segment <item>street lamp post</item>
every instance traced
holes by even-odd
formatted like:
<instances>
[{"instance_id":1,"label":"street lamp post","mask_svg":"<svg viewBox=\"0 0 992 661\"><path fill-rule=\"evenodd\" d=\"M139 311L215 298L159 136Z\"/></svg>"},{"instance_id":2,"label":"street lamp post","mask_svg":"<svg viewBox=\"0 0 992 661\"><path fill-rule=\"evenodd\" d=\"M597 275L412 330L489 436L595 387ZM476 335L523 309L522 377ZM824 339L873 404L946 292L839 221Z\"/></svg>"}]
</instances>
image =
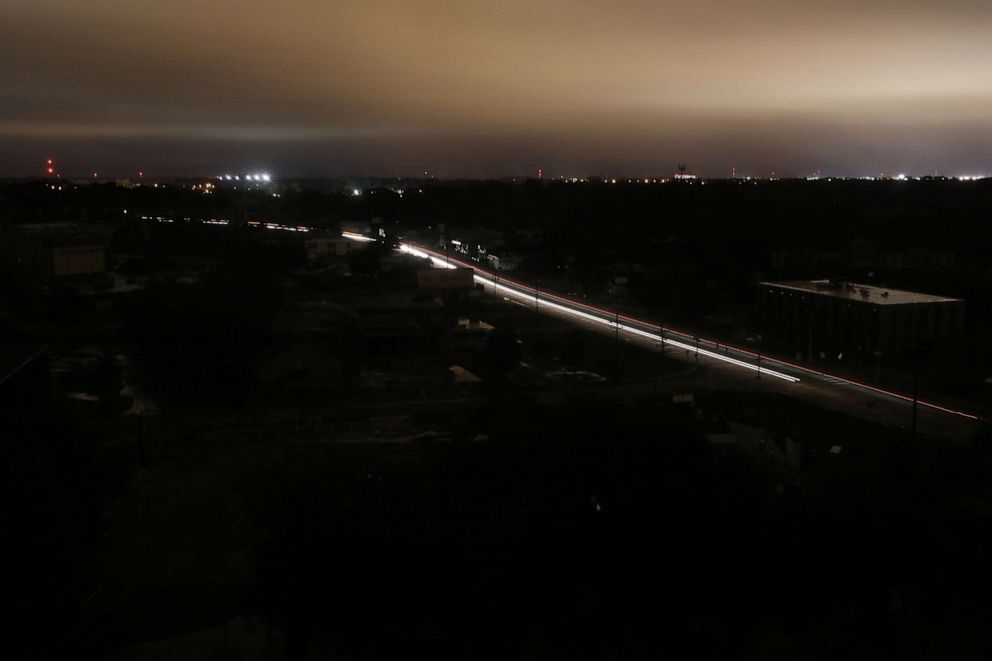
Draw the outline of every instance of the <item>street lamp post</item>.
<instances>
[{"instance_id":1,"label":"street lamp post","mask_svg":"<svg viewBox=\"0 0 992 661\"><path fill-rule=\"evenodd\" d=\"M762 340L762 336L760 333L756 335L756 342L757 364L757 370L755 378L758 380L761 380L761 357L760 344Z\"/></svg>"},{"instance_id":2,"label":"street lamp post","mask_svg":"<svg viewBox=\"0 0 992 661\"><path fill-rule=\"evenodd\" d=\"M659 324L659 334L661 338L661 348L660 371L662 376L664 376L665 362L665 330L663 325Z\"/></svg>"},{"instance_id":3,"label":"street lamp post","mask_svg":"<svg viewBox=\"0 0 992 661\"><path fill-rule=\"evenodd\" d=\"M912 436L914 443L917 436L918 400L918 369L914 367L913 380L913 397L912 420Z\"/></svg>"},{"instance_id":4,"label":"street lamp post","mask_svg":"<svg viewBox=\"0 0 992 661\"><path fill-rule=\"evenodd\" d=\"M912 438L915 443L917 435L918 405L918 397L919 375L920 364L926 351L926 347L919 344L907 343L906 348L910 357L912 365L913 386L912 393L912 413L911 428Z\"/></svg>"},{"instance_id":5,"label":"street lamp post","mask_svg":"<svg viewBox=\"0 0 992 661\"><path fill-rule=\"evenodd\" d=\"M615 281L611 289L614 307L614 317L613 321L614 329L614 346L615 350L614 363L615 361L614 370L615 377L619 382L620 376L620 353L619 336L620 332L619 313L619 292Z\"/></svg>"},{"instance_id":6,"label":"street lamp post","mask_svg":"<svg viewBox=\"0 0 992 661\"><path fill-rule=\"evenodd\" d=\"M619 310L615 309L615 316L614 324L615 330L615 370L618 381L619 380L620 374L620 355L619 334L620 330L619 317Z\"/></svg>"}]
</instances>

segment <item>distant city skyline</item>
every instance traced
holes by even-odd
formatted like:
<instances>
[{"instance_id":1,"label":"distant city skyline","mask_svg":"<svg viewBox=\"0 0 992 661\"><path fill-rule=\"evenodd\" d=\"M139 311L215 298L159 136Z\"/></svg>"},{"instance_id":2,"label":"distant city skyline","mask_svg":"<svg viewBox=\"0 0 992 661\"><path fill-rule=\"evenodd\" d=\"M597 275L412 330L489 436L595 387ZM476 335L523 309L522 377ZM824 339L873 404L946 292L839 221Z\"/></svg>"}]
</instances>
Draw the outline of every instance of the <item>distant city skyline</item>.
<instances>
[{"instance_id":1,"label":"distant city skyline","mask_svg":"<svg viewBox=\"0 0 992 661\"><path fill-rule=\"evenodd\" d=\"M140 4L115 0L69 3L52 0L6 0L0 7L0 176L43 175L46 158L56 158L66 175L133 176L139 169L151 176L209 175L239 168L291 176L415 176L427 171L442 177L563 176L665 176L684 160L700 176L811 176L878 176L881 172L956 176L992 173L992 39L992 4L976 0L791 1L757 0L684 2L628 0L607 3L444 0L368 2L297 0L276 4L255 0Z\"/></svg>"}]
</instances>

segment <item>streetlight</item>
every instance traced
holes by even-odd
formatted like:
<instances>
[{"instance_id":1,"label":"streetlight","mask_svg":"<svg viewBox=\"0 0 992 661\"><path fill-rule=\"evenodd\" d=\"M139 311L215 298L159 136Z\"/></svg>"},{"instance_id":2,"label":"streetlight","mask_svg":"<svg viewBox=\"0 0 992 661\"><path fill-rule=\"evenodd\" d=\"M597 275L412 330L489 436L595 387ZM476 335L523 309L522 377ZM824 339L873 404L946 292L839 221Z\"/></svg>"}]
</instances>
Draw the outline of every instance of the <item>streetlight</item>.
<instances>
[{"instance_id":1,"label":"streetlight","mask_svg":"<svg viewBox=\"0 0 992 661\"><path fill-rule=\"evenodd\" d=\"M917 431L919 371L920 363L925 353L927 348L922 345L908 342L905 346L908 354L911 360L913 376L912 406L912 419L911 428L913 440L916 441Z\"/></svg>"},{"instance_id":2,"label":"streetlight","mask_svg":"<svg viewBox=\"0 0 992 661\"><path fill-rule=\"evenodd\" d=\"M661 348L660 371L663 377L664 376L665 360L665 330L663 325L659 324L659 333L661 340Z\"/></svg>"},{"instance_id":3,"label":"streetlight","mask_svg":"<svg viewBox=\"0 0 992 661\"><path fill-rule=\"evenodd\" d=\"M618 278L614 277L612 286L610 290L614 303L614 321L613 319L615 342L615 358L614 373L617 380L619 381L620 371L619 322L619 301Z\"/></svg>"},{"instance_id":4,"label":"streetlight","mask_svg":"<svg viewBox=\"0 0 992 661\"><path fill-rule=\"evenodd\" d=\"M757 368L756 376L754 377L758 380L761 380L761 359L760 344L762 340L762 334L758 333L755 338L756 340Z\"/></svg>"}]
</instances>

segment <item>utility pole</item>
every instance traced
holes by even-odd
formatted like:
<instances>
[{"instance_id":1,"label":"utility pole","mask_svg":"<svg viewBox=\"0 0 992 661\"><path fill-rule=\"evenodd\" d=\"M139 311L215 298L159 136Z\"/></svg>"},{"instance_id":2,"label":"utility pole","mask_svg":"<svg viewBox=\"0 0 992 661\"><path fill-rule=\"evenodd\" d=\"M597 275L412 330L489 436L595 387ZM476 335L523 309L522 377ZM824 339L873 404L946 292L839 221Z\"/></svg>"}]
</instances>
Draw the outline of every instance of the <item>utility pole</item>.
<instances>
[{"instance_id":1,"label":"utility pole","mask_svg":"<svg viewBox=\"0 0 992 661\"><path fill-rule=\"evenodd\" d=\"M665 338L664 329L663 325L659 325L659 334L661 338L661 350L660 371L662 376L664 376L665 364Z\"/></svg>"},{"instance_id":2,"label":"utility pole","mask_svg":"<svg viewBox=\"0 0 992 661\"><path fill-rule=\"evenodd\" d=\"M618 308L615 312L615 368L617 379L619 382L620 374L620 355L619 334L620 330L619 319L619 311Z\"/></svg>"},{"instance_id":3,"label":"utility pole","mask_svg":"<svg viewBox=\"0 0 992 661\"><path fill-rule=\"evenodd\" d=\"M757 369L758 367L756 377L757 380L761 380L761 359L760 344L762 339L762 335L760 333L756 335Z\"/></svg>"},{"instance_id":4,"label":"utility pole","mask_svg":"<svg viewBox=\"0 0 992 661\"><path fill-rule=\"evenodd\" d=\"M909 344L905 345L912 363L913 375L912 412L911 427L911 433L914 444L917 437L918 406L919 371L921 362L927 349L926 347L918 344Z\"/></svg>"},{"instance_id":5,"label":"utility pole","mask_svg":"<svg viewBox=\"0 0 992 661\"><path fill-rule=\"evenodd\" d=\"M915 443L917 435L918 391L918 370L914 368L913 381L913 398L912 421L912 438Z\"/></svg>"}]
</instances>

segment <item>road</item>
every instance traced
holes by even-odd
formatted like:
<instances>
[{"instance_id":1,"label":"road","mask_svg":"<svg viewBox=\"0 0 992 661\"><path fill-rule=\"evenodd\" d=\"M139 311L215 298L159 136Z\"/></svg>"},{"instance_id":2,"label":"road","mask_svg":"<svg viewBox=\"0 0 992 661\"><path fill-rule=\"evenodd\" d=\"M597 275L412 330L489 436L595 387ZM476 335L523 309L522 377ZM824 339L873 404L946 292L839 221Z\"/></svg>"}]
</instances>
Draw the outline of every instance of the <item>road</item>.
<instances>
[{"instance_id":1,"label":"road","mask_svg":"<svg viewBox=\"0 0 992 661\"><path fill-rule=\"evenodd\" d=\"M910 428L914 403L911 395L885 389L743 348L690 334L683 331L540 290L529 284L502 276L471 262L451 257L412 242L404 242L399 245L400 251L429 260L439 268L473 268L475 281L506 298L533 305L539 312L560 316L570 321L601 332L613 333L650 350L683 350L710 370L694 379L694 384L715 389L740 389L750 379L750 387L780 392L885 424ZM964 440L974 428L979 416L969 411L928 400L917 399L917 431L927 434ZM267 229L306 232L312 228L250 221L248 225L261 226ZM345 231L343 237L360 242L370 242L376 239ZM172 223L172 218L144 216L145 220ZM226 220L212 219L206 223L227 224Z\"/></svg>"},{"instance_id":2,"label":"road","mask_svg":"<svg viewBox=\"0 0 992 661\"><path fill-rule=\"evenodd\" d=\"M401 252L429 260L436 268L473 268L475 281L494 293L507 299L531 305L539 312L568 318L572 322L603 332L616 333L625 340L653 350L684 351L690 359L695 358L707 371L701 380L709 387L731 389L744 386L779 392L814 402L825 407L850 413L879 423L909 428L912 424L913 397L907 394L890 391L809 367L688 333L555 294L541 291L526 283L496 274L469 261L450 257L417 244L407 242L399 244ZM964 440L974 427L978 418L974 413L926 400L917 400L917 426L920 433Z\"/></svg>"}]
</instances>

